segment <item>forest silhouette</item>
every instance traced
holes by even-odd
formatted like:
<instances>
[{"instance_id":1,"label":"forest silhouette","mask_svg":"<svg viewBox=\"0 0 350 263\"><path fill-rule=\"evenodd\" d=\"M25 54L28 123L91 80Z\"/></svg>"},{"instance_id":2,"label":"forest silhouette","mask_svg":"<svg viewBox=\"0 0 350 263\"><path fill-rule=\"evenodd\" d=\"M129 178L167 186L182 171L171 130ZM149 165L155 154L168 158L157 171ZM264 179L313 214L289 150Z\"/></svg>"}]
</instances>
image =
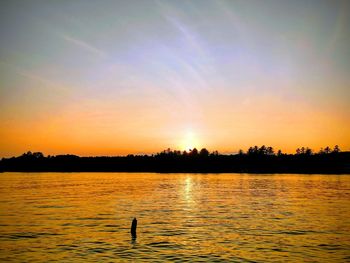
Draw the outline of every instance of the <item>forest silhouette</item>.
<instances>
[{"instance_id":1,"label":"forest silhouette","mask_svg":"<svg viewBox=\"0 0 350 263\"><path fill-rule=\"evenodd\" d=\"M276 153L273 147L263 145L250 147L247 151L239 150L237 154L221 154L217 151L209 152L205 147L199 151L195 148L188 151L181 151L168 149L153 155L137 155L117 156L81 157L69 154L65 155L47 156L40 152L28 152L18 157L4 158L0 161L0 172L12 171L33 172L98 172L162 172L219 173L229 172L236 173L312 173L327 174L332 173L337 174L350 173L350 152L341 152L337 145L332 149L327 146L316 153L311 149L307 147L297 148L295 154L286 154L279 150Z\"/></svg>"}]
</instances>

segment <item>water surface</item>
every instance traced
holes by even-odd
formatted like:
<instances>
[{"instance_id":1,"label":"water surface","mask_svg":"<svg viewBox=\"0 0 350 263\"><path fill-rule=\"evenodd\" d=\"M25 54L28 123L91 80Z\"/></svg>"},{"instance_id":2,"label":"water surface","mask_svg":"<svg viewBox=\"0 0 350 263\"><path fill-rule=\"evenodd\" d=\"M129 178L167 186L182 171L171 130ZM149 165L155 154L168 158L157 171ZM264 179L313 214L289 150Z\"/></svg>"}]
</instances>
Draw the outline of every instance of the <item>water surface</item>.
<instances>
[{"instance_id":1,"label":"water surface","mask_svg":"<svg viewBox=\"0 0 350 263\"><path fill-rule=\"evenodd\" d=\"M350 175L262 175L240 174L166 174L144 173L0 173L0 261L13 262L33 261L37 262L58 261L72 262L113 261L155 262L159 261L222 262L341 262L350 261ZM134 216L138 218L138 235L136 240L132 240L130 234L130 224Z\"/></svg>"}]
</instances>

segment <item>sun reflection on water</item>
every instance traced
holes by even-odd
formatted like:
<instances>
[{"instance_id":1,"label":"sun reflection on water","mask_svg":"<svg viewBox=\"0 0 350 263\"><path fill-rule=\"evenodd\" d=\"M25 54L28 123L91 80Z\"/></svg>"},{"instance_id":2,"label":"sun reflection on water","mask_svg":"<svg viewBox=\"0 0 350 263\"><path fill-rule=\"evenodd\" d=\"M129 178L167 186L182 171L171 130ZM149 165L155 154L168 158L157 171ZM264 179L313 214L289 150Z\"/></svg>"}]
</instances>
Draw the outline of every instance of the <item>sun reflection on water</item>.
<instances>
[{"instance_id":1,"label":"sun reflection on water","mask_svg":"<svg viewBox=\"0 0 350 263\"><path fill-rule=\"evenodd\" d=\"M0 262L12 262L28 261L43 262L52 260L81 262L114 260L135 261L186 261L191 262L201 260L211 262L220 260L225 262L272 261L285 261L286 257L292 262L311 261L343 262L348 261L350 221L348 210L349 204L350 177L331 175L324 176L298 175L194 174L90 173L74 173L68 174L52 173L28 174L16 173L0 175ZM137 239L133 242L130 235L130 224L133 217L138 218Z\"/></svg>"},{"instance_id":2,"label":"sun reflection on water","mask_svg":"<svg viewBox=\"0 0 350 263\"><path fill-rule=\"evenodd\" d=\"M187 176L185 180L185 186L184 191L186 200L188 201L192 201L192 192L191 194L192 188L192 180L190 176Z\"/></svg>"}]
</instances>

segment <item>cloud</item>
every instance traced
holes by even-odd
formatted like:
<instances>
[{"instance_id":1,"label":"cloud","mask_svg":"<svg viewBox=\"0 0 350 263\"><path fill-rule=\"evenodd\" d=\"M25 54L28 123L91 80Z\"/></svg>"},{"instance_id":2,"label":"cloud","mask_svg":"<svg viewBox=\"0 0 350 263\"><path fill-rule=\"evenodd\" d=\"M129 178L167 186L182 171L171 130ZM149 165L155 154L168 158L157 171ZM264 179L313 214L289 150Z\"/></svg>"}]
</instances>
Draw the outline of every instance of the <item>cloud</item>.
<instances>
[{"instance_id":1,"label":"cloud","mask_svg":"<svg viewBox=\"0 0 350 263\"><path fill-rule=\"evenodd\" d=\"M101 57L105 57L106 55L106 53L104 51L97 48L86 42L76 38L74 38L66 34L63 34L62 37L64 40L81 48L91 53L93 53Z\"/></svg>"}]
</instances>

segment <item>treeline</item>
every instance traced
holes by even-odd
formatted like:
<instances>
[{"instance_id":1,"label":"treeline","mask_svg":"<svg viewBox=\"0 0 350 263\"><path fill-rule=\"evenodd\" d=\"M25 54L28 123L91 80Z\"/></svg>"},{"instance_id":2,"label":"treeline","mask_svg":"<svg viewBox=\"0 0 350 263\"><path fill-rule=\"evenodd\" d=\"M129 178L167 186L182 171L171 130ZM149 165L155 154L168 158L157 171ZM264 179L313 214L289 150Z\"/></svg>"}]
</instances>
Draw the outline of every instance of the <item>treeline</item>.
<instances>
[{"instance_id":1,"label":"treeline","mask_svg":"<svg viewBox=\"0 0 350 263\"><path fill-rule=\"evenodd\" d=\"M321 148L318 152L314 152L311 148L307 147L301 147L296 149L295 154L298 155L303 155L324 154L328 154L332 153L335 154L341 152L339 145L335 145L333 149L328 146ZM256 146L252 147L251 147L247 150L246 154L251 155L273 155L277 154L279 156L283 155L283 152L279 149L276 154L273 148L274 147L262 145L261 147ZM244 154L244 151L240 149L238 154Z\"/></svg>"},{"instance_id":2,"label":"treeline","mask_svg":"<svg viewBox=\"0 0 350 263\"><path fill-rule=\"evenodd\" d=\"M172 150L169 148L155 155L157 156L165 156L163 155L172 156L187 156L191 157L198 156L216 156L221 155L218 151L214 151L210 153L206 148L203 148L199 151L195 148L191 150L187 151ZM273 147L269 146L261 145L263 146L254 146L250 147L245 151L241 149L238 151L238 155L248 155L253 156L258 155L256 156L267 155L275 155L279 156L284 155L292 155L284 153L279 149L276 153ZM322 148L317 152L316 152L308 147L301 147L296 149L295 154L298 155L303 155L326 154L335 154L341 152L339 145L335 145L333 149L328 146ZM128 156L133 156L132 154Z\"/></svg>"},{"instance_id":3,"label":"treeline","mask_svg":"<svg viewBox=\"0 0 350 263\"><path fill-rule=\"evenodd\" d=\"M322 174L333 173L339 174L346 173L350 173L350 152L342 152L337 145L331 149L330 147L326 147L317 152L307 147L297 148L295 154L288 154L284 153L279 149L276 153L273 147L263 145L250 147L245 151L241 150L236 154L221 154L217 151L210 152L204 148L200 150L194 149L187 151L181 151L168 149L153 155L134 155L110 157L106 156L96 157L81 157L74 155L66 155L46 156L39 152L28 152L18 157L4 158L0 161L0 171L46 172L46 171L69 172L87 171L126 172L196 172L207 173L211 172L216 173L228 172L243 173L318 173Z\"/></svg>"}]
</instances>

